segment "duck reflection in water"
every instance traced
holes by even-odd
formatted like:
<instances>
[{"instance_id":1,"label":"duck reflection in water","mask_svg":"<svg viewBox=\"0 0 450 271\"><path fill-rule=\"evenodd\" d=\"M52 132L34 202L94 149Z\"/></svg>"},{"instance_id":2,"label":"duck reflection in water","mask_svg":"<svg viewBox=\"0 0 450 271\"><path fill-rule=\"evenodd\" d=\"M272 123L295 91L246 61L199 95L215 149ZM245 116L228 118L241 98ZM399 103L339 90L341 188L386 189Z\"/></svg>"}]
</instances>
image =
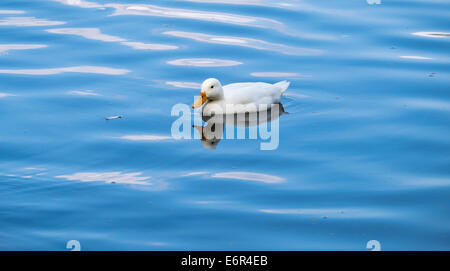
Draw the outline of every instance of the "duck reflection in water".
<instances>
[{"instance_id":1,"label":"duck reflection in water","mask_svg":"<svg viewBox=\"0 0 450 271\"><path fill-rule=\"evenodd\" d=\"M261 140L269 140L269 142L261 143L261 149L266 150L276 149L279 143L279 129L278 120L281 115L288 114L281 103L274 104L264 110L253 112L238 113L232 114L202 115L202 120L207 124L203 126L192 125L201 136L202 145L206 148L211 150L215 150L218 144L223 137L225 131L225 139L257 139L258 129ZM268 123L271 123L271 130L268 129ZM246 130L248 130L248 137L246 137ZM237 130L237 135L235 136L235 130Z\"/></svg>"},{"instance_id":2,"label":"duck reflection in water","mask_svg":"<svg viewBox=\"0 0 450 271\"><path fill-rule=\"evenodd\" d=\"M196 127L202 138L202 142L205 147L209 149L215 149L225 130L226 139L234 139L234 129L228 129L231 127L249 127L249 139L256 139L259 129L259 135L261 139L265 140L270 138L270 142L261 143L261 150L272 150L278 147L279 140L278 118L284 111L280 103L284 93L291 83L285 80L273 84L261 82L250 82L234 83L222 86L219 80L214 78L209 78L204 81L201 86L200 95L191 108L201 108L202 119L205 115L213 117L206 119L207 125L203 127ZM237 139L245 139L246 128L242 129L237 128ZM270 135L267 129L267 123L272 121Z\"/></svg>"}]
</instances>

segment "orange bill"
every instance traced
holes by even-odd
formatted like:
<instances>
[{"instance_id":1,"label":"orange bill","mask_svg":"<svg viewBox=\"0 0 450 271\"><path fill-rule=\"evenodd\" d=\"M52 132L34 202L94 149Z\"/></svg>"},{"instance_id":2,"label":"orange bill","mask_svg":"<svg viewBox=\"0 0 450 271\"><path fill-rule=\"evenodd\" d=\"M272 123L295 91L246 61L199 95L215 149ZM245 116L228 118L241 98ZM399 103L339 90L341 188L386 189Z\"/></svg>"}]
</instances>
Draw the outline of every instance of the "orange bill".
<instances>
[{"instance_id":1,"label":"orange bill","mask_svg":"<svg viewBox=\"0 0 450 271\"><path fill-rule=\"evenodd\" d=\"M203 92L201 92L200 95L200 97L196 100L192 106L192 108L196 108L201 106L206 102L207 98L205 93Z\"/></svg>"}]
</instances>

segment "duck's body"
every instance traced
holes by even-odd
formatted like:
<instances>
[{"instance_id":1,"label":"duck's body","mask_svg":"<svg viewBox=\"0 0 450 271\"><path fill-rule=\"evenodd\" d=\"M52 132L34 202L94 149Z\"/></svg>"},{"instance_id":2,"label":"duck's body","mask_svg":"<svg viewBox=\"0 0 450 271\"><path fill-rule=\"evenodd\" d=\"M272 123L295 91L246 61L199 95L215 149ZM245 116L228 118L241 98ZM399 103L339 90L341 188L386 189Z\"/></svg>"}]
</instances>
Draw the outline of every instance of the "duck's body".
<instances>
[{"instance_id":1,"label":"duck's body","mask_svg":"<svg viewBox=\"0 0 450 271\"><path fill-rule=\"evenodd\" d=\"M202 110L203 114L210 114L214 112L220 111L224 114L232 114L250 112L255 112L269 108L274 104L280 103L283 94L289 86L289 81L283 81L273 84L259 82L237 83L226 85L222 87L218 80L212 78L204 81L202 85L201 97L199 99L193 106L195 108L203 105Z\"/></svg>"}]
</instances>

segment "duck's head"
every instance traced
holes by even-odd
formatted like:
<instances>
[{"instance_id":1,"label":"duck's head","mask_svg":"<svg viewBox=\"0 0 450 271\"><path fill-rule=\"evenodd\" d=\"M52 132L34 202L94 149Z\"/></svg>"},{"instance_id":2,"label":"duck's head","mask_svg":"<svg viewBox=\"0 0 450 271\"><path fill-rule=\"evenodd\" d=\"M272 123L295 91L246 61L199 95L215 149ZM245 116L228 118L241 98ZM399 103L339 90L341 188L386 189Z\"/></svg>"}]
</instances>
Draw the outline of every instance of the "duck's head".
<instances>
[{"instance_id":1,"label":"duck's head","mask_svg":"<svg viewBox=\"0 0 450 271\"><path fill-rule=\"evenodd\" d=\"M192 106L192 108L196 108L201 106L208 100L215 100L219 99L223 97L223 90L221 84L218 79L212 78L208 78L210 79L207 79L202 83L201 88L200 96L195 102Z\"/></svg>"}]
</instances>

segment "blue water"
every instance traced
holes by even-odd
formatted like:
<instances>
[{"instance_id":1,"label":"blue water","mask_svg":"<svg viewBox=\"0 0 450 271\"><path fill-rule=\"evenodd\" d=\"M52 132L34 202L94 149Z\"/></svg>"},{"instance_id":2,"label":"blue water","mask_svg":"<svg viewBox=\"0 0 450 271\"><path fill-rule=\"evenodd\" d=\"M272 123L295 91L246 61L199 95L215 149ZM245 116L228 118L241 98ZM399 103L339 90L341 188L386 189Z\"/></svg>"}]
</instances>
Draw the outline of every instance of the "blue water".
<instances>
[{"instance_id":1,"label":"blue water","mask_svg":"<svg viewBox=\"0 0 450 271\"><path fill-rule=\"evenodd\" d=\"M450 68L450 2L442 0L388 1L370 5L366 0L336 1L234 1L60 0L1 0L0 9L0 250L66 250L68 240L78 240L82 250L366 250L368 240L378 240L382 250L450 250ZM279 146L274 150L260 150L262 139L220 140L213 150L204 147L200 139L172 139L171 126L178 116L170 116L175 103L192 104L202 81L215 76L223 83L262 81L272 83L287 79L292 83L282 100L286 113L279 118Z\"/></svg>"}]
</instances>

